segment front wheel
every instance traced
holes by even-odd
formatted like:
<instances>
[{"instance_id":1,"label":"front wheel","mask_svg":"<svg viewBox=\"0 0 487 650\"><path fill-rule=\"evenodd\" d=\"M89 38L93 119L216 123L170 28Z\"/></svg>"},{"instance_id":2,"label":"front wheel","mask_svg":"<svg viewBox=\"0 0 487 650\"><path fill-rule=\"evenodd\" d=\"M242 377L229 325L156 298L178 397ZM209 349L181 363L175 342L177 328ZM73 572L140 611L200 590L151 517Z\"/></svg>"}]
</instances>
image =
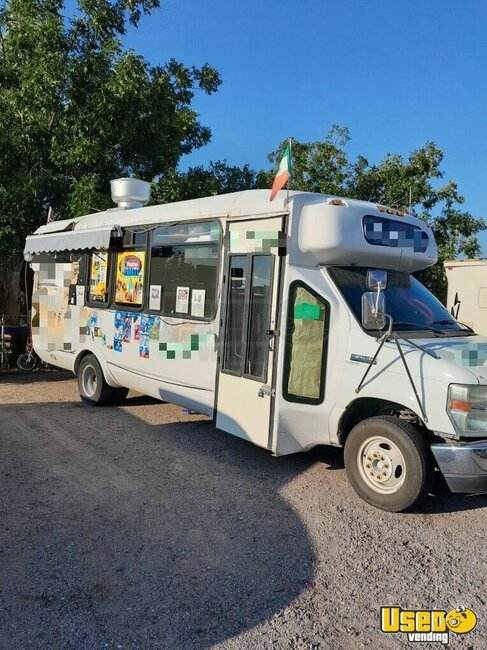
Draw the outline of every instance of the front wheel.
<instances>
[{"instance_id":1,"label":"front wheel","mask_svg":"<svg viewBox=\"0 0 487 650\"><path fill-rule=\"evenodd\" d=\"M17 365L18 369L24 372L32 372L37 366L37 358L33 352L27 352L19 355L17 359Z\"/></svg>"},{"instance_id":2,"label":"front wheel","mask_svg":"<svg viewBox=\"0 0 487 650\"><path fill-rule=\"evenodd\" d=\"M396 417L382 416L367 419L355 426L350 433L345 443L344 460L348 478L355 491L368 503L383 510L398 512L406 511L421 501L428 493L433 474L429 448L424 436L416 427Z\"/></svg>"}]
</instances>

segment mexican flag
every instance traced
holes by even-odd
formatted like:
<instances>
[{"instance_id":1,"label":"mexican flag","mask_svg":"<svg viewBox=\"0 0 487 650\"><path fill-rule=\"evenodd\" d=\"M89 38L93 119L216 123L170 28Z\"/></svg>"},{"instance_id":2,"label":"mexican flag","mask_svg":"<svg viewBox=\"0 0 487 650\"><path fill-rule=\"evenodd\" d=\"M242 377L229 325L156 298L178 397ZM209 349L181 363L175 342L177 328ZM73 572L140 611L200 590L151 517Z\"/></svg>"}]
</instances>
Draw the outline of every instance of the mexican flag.
<instances>
[{"instance_id":1,"label":"mexican flag","mask_svg":"<svg viewBox=\"0 0 487 650\"><path fill-rule=\"evenodd\" d=\"M290 142L286 148L277 173L272 186L270 197L270 202L274 199L278 191L283 188L286 183L289 179L291 170L291 147Z\"/></svg>"}]
</instances>

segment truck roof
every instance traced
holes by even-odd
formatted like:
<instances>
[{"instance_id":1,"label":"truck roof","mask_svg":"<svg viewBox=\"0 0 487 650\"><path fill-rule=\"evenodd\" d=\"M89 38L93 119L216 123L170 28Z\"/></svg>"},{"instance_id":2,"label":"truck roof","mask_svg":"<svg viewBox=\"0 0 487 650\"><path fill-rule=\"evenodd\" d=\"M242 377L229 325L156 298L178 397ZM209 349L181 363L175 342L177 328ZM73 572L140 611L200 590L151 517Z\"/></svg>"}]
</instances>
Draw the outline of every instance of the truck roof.
<instances>
[{"instance_id":1,"label":"truck roof","mask_svg":"<svg viewBox=\"0 0 487 650\"><path fill-rule=\"evenodd\" d=\"M280 191L272 203L269 200L269 189L249 190L190 200L129 209L115 207L105 211L97 212L67 220L54 221L38 228L34 234L45 234L68 230L94 229L114 225L126 226L137 224L146 224L169 221L200 218L214 218L218 217L235 218L250 216L254 218L266 218L285 213L289 210L286 191ZM380 214L377 204L348 198L305 192L289 191L289 203L298 200L303 204L312 204L327 203L336 199L341 199L350 207L361 208L372 214Z\"/></svg>"}]
</instances>

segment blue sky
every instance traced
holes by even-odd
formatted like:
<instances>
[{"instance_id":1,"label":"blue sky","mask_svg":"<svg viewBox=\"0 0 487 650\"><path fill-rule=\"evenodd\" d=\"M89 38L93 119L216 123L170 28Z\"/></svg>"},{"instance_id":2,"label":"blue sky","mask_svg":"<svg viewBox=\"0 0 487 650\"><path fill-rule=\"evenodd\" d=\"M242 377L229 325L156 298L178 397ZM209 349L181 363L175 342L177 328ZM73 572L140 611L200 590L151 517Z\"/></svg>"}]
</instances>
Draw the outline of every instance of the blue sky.
<instances>
[{"instance_id":1,"label":"blue sky","mask_svg":"<svg viewBox=\"0 0 487 650\"><path fill-rule=\"evenodd\" d=\"M431 139L444 150L445 179L455 178L465 199L464 208L479 216L487 216L487 201L482 194L487 182L487 123L487 1L481 0L265 0L162 0L160 9L143 18L138 29L129 31L124 42L155 64L175 58L191 66L208 62L220 72L223 82L217 94L208 97L197 94L194 104L204 124L212 128L212 143L183 160L182 167L226 158L231 165L249 163L253 168L268 167L266 155L289 135L304 141L322 139L333 122L351 129L350 155L364 154L370 162L377 162L388 152L408 153ZM479 238L487 256L487 231Z\"/></svg>"}]
</instances>

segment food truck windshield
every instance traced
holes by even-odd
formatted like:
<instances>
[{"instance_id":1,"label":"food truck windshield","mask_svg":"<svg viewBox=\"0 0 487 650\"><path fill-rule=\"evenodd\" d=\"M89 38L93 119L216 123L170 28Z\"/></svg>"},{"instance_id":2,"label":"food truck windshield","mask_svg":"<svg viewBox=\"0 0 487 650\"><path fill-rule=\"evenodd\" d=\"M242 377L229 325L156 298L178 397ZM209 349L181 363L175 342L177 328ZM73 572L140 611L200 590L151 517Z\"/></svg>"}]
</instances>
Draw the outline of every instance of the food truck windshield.
<instances>
[{"instance_id":1,"label":"food truck windshield","mask_svg":"<svg viewBox=\"0 0 487 650\"><path fill-rule=\"evenodd\" d=\"M456 336L467 336L473 334L470 330L453 319L451 315L441 303L432 293L413 276L405 272L387 271L387 285L384 291L386 301L386 311L392 317L394 324L392 329L411 332L420 332L422 337L429 337L446 334ZM329 273L344 297L347 303L359 322L361 321L361 304L362 296L367 290L367 267L329 267ZM368 330L373 336L377 332Z\"/></svg>"}]
</instances>

